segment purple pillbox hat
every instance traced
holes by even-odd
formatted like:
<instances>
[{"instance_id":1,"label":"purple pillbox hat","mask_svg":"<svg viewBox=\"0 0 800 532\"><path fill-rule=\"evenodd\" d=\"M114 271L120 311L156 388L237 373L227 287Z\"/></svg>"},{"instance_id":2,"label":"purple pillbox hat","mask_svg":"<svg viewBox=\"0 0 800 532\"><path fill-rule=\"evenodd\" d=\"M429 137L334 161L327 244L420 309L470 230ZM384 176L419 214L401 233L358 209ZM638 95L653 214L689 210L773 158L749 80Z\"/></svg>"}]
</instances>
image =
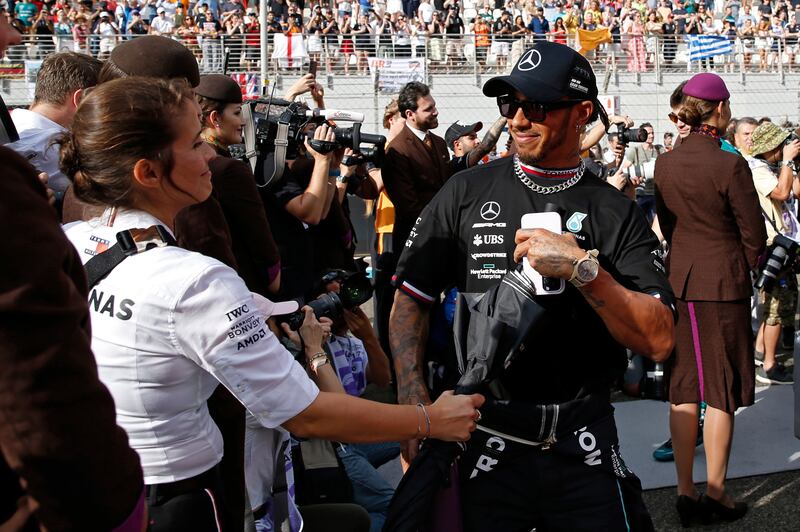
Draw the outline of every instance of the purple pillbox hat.
<instances>
[{"instance_id":1,"label":"purple pillbox hat","mask_svg":"<svg viewBox=\"0 0 800 532\"><path fill-rule=\"evenodd\" d=\"M730 94L722 78L716 74L710 73L700 73L693 76L686 84L683 89L683 94L708 101L722 101L730 99Z\"/></svg>"}]
</instances>

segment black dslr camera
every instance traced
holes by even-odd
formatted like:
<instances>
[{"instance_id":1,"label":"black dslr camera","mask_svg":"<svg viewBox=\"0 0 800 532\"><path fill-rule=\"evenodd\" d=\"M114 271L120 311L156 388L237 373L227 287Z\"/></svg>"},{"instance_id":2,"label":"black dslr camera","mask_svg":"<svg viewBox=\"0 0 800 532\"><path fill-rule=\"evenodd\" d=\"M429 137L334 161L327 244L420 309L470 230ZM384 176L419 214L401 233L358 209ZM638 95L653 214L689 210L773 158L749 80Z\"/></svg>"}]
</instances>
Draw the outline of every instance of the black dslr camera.
<instances>
[{"instance_id":1,"label":"black dslr camera","mask_svg":"<svg viewBox=\"0 0 800 532\"><path fill-rule=\"evenodd\" d=\"M332 270L324 275L321 279L317 290L324 295L307 303L312 308L317 319L324 317L335 319L341 316L343 308L350 310L367 302L373 296L373 288L369 280L363 272L349 272L342 270ZM305 314L301 309L284 318L292 330L298 330L305 319ZM340 292L325 292L327 284L334 281L338 281L340 285Z\"/></svg>"},{"instance_id":2,"label":"black dslr camera","mask_svg":"<svg viewBox=\"0 0 800 532\"><path fill-rule=\"evenodd\" d=\"M637 128L629 128L621 124L617 124L617 130L620 142L627 145L632 142L638 143L647 141L648 133L646 129L641 127Z\"/></svg>"},{"instance_id":3,"label":"black dslr camera","mask_svg":"<svg viewBox=\"0 0 800 532\"><path fill-rule=\"evenodd\" d=\"M273 98L263 98L245 102L242 109L245 118L244 135L244 147L232 154L249 161L260 187L281 179L286 161L297 158L307 137L311 138L314 128L330 120L353 123L351 127L338 127L334 128L335 142L312 140L308 141L313 149L321 153L328 153L340 148L351 148L354 153L344 164L355 165L369 161L379 167L383 159L386 140L384 136L361 132L361 123L365 119L362 113L333 110L308 109L304 104Z\"/></svg>"},{"instance_id":4,"label":"black dslr camera","mask_svg":"<svg viewBox=\"0 0 800 532\"><path fill-rule=\"evenodd\" d=\"M761 272L754 285L756 289L763 289L767 292L771 292L779 275L789 268L793 267L795 262L800 254L800 243L786 236L778 234L773 241L771 252L766 260Z\"/></svg>"},{"instance_id":5,"label":"black dslr camera","mask_svg":"<svg viewBox=\"0 0 800 532\"><path fill-rule=\"evenodd\" d=\"M789 135L783 142L782 147L787 145L791 143L796 140L800 140L800 138L797 133L793 131ZM797 172L800 168L800 155L792 160L793 170Z\"/></svg>"}]
</instances>

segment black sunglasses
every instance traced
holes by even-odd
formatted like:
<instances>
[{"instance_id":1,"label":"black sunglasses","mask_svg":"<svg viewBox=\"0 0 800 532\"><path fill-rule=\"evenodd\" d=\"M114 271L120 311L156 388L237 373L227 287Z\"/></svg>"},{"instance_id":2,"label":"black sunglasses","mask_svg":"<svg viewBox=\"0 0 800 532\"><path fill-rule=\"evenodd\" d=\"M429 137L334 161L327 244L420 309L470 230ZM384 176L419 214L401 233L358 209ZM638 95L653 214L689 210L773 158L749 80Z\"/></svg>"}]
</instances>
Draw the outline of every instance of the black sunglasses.
<instances>
[{"instance_id":1,"label":"black sunglasses","mask_svg":"<svg viewBox=\"0 0 800 532\"><path fill-rule=\"evenodd\" d=\"M530 122L543 122L546 118L547 112L553 110L567 108L586 100L569 99L548 103L542 103L530 101L522 101L515 99L512 95L497 96L497 102L500 114L506 118L514 118L518 110L522 109L524 115Z\"/></svg>"}]
</instances>

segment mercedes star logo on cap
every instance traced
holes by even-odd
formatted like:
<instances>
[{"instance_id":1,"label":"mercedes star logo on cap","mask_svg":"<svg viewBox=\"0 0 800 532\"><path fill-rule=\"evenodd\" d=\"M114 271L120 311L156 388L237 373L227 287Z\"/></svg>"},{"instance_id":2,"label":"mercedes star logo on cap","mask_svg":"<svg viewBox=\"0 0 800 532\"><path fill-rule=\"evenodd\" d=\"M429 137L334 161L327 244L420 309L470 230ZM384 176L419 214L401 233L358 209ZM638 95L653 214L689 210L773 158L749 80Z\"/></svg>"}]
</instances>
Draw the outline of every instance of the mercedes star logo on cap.
<instances>
[{"instance_id":1,"label":"mercedes star logo on cap","mask_svg":"<svg viewBox=\"0 0 800 532\"><path fill-rule=\"evenodd\" d=\"M541 55L539 51L535 49L529 49L523 56L520 60L517 65L517 69L520 71L526 72L534 69L538 67L541 62Z\"/></svg>"},{"instance_id":2,"label":"mercedes star logo on cap","mask_svg":"<svg viewBox=\"0 0 800 532\"><path fill-rule=\"evenodd\" d=\"M480 214L484 220L489 221L493 220L499 216L500 212L500 207L498 203L494 201L488 201L481 207Z\"/></svg>"}]
</instances>

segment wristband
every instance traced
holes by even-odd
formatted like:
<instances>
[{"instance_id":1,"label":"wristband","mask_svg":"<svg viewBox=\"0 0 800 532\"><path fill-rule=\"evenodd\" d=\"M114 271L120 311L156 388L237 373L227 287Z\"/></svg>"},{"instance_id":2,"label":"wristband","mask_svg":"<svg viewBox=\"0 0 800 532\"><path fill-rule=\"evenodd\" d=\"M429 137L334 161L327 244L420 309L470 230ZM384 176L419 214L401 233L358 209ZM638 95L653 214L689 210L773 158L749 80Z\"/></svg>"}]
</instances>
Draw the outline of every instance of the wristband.
<instances>
[{"instance_id":1,"label":"wristband","mask_svg":"<svg viewBox=\"0 0 800 532\"><path fill-rule=\"evenodd\" d=\"M336 177L338 178L341 174L340 170L338 169L331 169L330 171L329 169L328 177Z\"/></svg>"}]
</instances>

